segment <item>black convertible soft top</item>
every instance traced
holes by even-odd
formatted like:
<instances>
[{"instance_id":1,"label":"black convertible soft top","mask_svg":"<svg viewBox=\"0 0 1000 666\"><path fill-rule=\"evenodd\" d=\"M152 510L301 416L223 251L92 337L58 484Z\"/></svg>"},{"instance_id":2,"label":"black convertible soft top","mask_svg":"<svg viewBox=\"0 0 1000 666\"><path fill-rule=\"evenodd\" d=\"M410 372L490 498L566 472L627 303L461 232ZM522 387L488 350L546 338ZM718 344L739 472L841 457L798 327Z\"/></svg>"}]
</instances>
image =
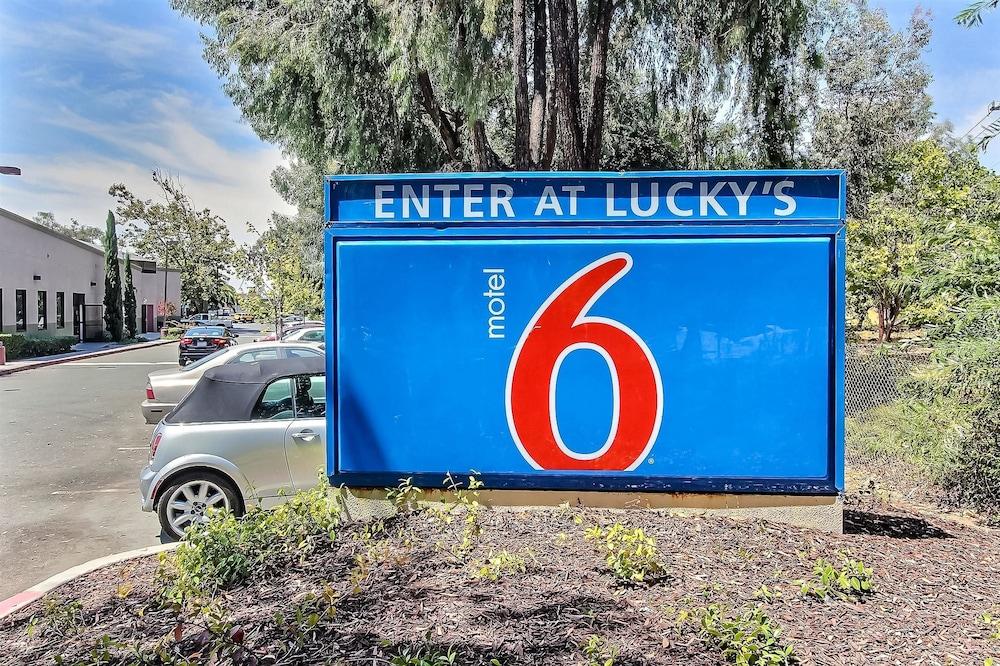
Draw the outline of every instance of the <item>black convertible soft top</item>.
<instances>
[{"instance_id":1,"label":"black convertible soft top","mask_svg":"<svg viewBox=\"0 0 1000 666\"><path fill-rule=\"evenodd\" d=\"M164 419L169 423L193 423L250 421L251 412L266 388L273 381L288 377L323 374L326 370L324 357L314 357L281 359L224 365L207 370L194 387Z\"/></svg>"}]
</instances>

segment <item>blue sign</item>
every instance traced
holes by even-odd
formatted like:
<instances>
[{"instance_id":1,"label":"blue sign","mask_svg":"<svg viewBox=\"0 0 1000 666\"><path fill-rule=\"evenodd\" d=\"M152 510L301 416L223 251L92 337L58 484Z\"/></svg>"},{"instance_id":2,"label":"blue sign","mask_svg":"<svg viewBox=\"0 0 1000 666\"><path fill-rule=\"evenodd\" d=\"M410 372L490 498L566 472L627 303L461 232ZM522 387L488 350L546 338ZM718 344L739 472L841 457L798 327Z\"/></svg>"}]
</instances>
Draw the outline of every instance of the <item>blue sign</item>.
<instances>
[{"instance_id":1,"label":"blue sign","mask_svg":"<svg viewBox=\"0 0 1000 666\"><path fill-rule=\"evenodd\" d=\"M328 178L327 286L328 412L328 471L333 482L354 486L393 487L403 476L425 485L439 485L444 475L478 472L488 488L548 488L833 494L843 489L843 172L634 173L630 174L456 174Z\"/></svg>"}]
</instances>

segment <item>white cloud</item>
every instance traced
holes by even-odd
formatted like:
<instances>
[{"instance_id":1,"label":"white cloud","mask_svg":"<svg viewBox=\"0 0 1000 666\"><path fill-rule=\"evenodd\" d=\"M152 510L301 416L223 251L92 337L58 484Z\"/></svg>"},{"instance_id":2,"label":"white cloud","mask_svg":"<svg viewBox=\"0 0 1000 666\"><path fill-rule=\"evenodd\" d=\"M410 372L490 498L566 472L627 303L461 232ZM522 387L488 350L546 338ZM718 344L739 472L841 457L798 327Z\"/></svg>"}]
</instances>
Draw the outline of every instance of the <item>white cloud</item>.
<instances>
[{"instance_id":1,"label":"white cloud","mask_svg":"<svg viewBox=\"0 0 1000 666\"><path fill-rule=\"evenodd\" d=\"M246 133L246 128L231 118L227 121L217 116L229 114L217 110L213 113L176 94L166 94L155 100L150 117L142 121L114 123L93 121L67 109L60 110L48 122L95 139L110 149L85 151L78 148L57 155L8 154L4 160L22 168L22 177L0 177L0 206L31 218L39 210L52 211L61 222L75 217L82 223L100 226L115 202L106 192L112 183L123 182L138 195L145 198L158 196L158 190L151 180L151 170L160 169L180 178L187 192L198 207L206 207L225 218L236 241L248 241L247 221L261 229L273 210L290 214L295 210L285 204L270 186L270 174L274 167L285 162L279 150L266 144L230 147L208 133L205 129Z\"/></svg>"}]
</instances>

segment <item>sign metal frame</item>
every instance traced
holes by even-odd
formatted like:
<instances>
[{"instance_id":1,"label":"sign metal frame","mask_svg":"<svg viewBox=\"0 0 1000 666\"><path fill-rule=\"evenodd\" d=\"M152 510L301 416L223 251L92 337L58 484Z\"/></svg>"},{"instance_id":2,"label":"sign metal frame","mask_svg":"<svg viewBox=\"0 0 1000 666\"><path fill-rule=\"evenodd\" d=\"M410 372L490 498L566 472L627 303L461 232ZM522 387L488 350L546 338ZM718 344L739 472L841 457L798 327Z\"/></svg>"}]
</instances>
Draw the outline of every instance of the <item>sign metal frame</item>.
<instances>
[{"instance_id":1,"label":"sign metal frame","mask_svg":"<svg viewBox=\"0 0 1000 666\"><path fill-rule=\"evenodd\" d=\"M829 296L829 400L827 424L827 473L824 478L748 477L669 477L634 474L611 476L600 472L558 473L481 473L479 477L488 489L610 491L643 491L807 495L837 495L844 491L844 402L846 238L846 177L842 170L770 170L613 173L539 172L366 175L331 176L324 179L325 230L326 384L327 415L326 470L332 485L379 488L396 486L402 478L411 477L416 486L439 487L444 473L466 474L470 470L401 470L350 472L338 468L338 430L335 422L338 403L337 368L337 334L340 313L334 298L337 283L336 246L341 241L469 240L610 238L619 239L778 237L822 237L830 240L829 272L831 289ZM346 186L377 183L409 184L454 181L525 183L543 181L618 181L663 179L785 178L836 180L837 210L824 218L778 220L763 216L724 219L656 220L591 221L587 219L466 219L422 221L388 221L369 218L338 219L338 190Z\"/></svg>"}]
</instances>

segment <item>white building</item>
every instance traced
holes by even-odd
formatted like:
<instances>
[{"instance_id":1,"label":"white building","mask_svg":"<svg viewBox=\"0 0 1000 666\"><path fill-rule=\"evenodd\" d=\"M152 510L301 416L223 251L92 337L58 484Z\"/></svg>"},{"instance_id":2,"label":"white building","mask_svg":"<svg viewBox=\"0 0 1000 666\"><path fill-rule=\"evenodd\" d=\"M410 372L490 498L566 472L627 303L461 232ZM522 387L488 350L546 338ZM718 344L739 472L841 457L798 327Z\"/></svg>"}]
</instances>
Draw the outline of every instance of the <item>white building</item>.
<instances>
[{"instance_id":1,"label":"white building","mask_svg":"<svg viewBox=\"0 0 1000 666\"><path fill-rule=\"evenodd\" d=\"M103 331L104 265L103 250L50 229L0 207L0 332L11 333L16 332L75 336L88 339L98 339ZM154 260L132 257L133 281L136 292L136 324L139 333L157 331L157 307L166 300L178 311L180 306L180 275L178 270L158 268Z\"/></svg>"}]
</instances>

